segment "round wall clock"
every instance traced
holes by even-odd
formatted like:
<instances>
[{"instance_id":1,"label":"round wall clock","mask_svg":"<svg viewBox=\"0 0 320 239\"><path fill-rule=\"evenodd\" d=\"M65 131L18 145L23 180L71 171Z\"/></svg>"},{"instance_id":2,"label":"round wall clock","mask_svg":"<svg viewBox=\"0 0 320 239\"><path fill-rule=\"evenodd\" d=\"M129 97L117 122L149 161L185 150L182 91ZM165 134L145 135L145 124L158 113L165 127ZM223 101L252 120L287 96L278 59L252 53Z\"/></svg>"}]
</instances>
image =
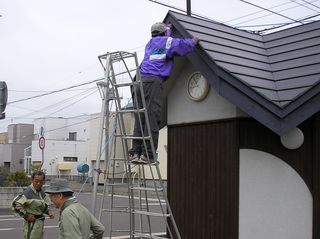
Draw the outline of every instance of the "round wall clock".
<instances>
[{"instance_id":1,"label":"round wall clock","mask_svg":"<svg viewBox=\"0 0 320 239\"><path fill-rule=\"evenodd\" d=\"M195 101L200 101L204 99L207 95L209 91L209 85L208 81L204 78L200 72L194 72L189 78L187 84L187 91L190 98Z\"/></svg>"}]
</instances>

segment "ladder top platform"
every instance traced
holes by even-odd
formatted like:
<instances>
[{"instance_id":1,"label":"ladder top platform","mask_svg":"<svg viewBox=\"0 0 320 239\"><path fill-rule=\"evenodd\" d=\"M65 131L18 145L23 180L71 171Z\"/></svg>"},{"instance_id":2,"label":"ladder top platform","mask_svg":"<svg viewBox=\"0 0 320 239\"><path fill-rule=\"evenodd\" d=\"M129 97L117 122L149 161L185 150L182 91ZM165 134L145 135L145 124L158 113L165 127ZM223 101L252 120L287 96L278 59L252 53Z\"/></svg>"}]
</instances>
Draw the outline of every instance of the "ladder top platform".
<instances>
[{"instance_id":1,"label":"ladder top platform","mask_svg":"<svg viewBox=\"0 0 320 239\"><path fill-rule=\"evenodd\" d=\"M135 56L135 53L126 52L124 51L118 51L114 52L108 53L98 56L98 57L101 61L102 58L104 60L108 58L106 57L110 55L111 57L112 62L115 62L120 61L126 58L133 57Z\"/></svg>"}]
</instances>

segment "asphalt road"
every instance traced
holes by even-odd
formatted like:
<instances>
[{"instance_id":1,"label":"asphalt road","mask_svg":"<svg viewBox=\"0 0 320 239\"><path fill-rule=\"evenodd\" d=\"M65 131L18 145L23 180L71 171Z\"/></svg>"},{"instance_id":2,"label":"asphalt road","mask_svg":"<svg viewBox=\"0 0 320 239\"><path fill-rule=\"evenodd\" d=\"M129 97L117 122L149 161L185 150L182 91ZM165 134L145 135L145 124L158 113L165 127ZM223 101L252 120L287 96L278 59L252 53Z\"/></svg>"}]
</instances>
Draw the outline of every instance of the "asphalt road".
<instances>
[{"instance_id":1,"label":"asphalt road","mask_svg":"<svg viewBox=\"0 0 320 239\"><path fill-rule=\"evenodd\" d=\"M9 210L5 210L0 212L0 238L7 239L18 239L23 238L22 223L23 219L16 216ZM45 232L44 239L57 239L59 232L58 224L59 214L59 210L55 208L55 218L51 219L47 218L45 221ZM129 228L129 218L127 213L116 213L112 218L112 226L113 230L121 230ZM161 218L152 219L151 223L152 227L152 232L155 232L157 234L161 234L166 231L165 226L165 221ZM78 198L79 202L80 202L88 208L91 209L91 201L92 193L81 193ZM107 221L110 222L110 214L107 212L103 212L101 218L102 223L106 226L105 238L109 238L109 233L110 229L109 222L107 225ZM128 199L124 196L115 196L114 203L117 205L127 205ZM127 238L128 233L123 232L121 233L116 233L112 234L112 238ZM98 194L96 206L97 210L96 216L98 216L98 209L100 208L102 196ZM136 218L136 225L140 228L139 224L146 228L147 222L144 218L142 221L144 223L140 224L138 223L140 222L139 218ZM151 207L155 207L151 210L159 211L158 203L155 200L151 205ZM108 200L105 200L105 205L109 204Z\"/></svg>"}]
</instances>

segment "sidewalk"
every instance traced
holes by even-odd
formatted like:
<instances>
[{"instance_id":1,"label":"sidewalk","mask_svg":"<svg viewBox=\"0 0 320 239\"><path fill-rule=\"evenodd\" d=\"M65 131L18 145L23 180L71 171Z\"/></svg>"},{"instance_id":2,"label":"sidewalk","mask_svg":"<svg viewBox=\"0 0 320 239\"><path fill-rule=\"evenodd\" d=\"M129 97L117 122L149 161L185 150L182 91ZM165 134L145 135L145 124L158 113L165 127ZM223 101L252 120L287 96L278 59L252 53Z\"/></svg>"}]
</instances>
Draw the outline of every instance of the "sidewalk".
<instances>
[{"instance_id":1,"label":"sidewalk","mask_svg":"<svg viewBox=\"0 0 320 239\"><path fill-rule=\"evenodd\" d=\"M90 182L86 182L86 183L78 181L79 180L70 180L69 183L69 187L74 191L74 195L76 196L80 193L91 193L93 189L93 184ZM124 185L114 187L114 194L117 195L122 195L127 196L128 194L128 189L127 184L122 184ZM10 207L6 208L0 208L0 215L9 215L13 214L13 213ZM154 191L149 191L148 193L148 197L153 198L157 198L156 192ZM103 185L98 185L97 193L103 193ZM43 187L44 191L49 186L50 182L49 180ZM139 192L137 189L135 192L135 196L139 196ZM160 198L163 199L162 197L162 193L160 193ZM111 189L109 186L109 194ZM153 185L149 186L152 187L152 186Z\"/></svg>"},{"instance_id":2,"label":"sidewalk","mask_svg":"<svg viewBox=\"0 0 320 239\"><path fill-rule=\"evenodd\" d=\"M11 208L0 208L0 215L14 215L13 210L12 212Z\"/></svg>"}]
</instances>

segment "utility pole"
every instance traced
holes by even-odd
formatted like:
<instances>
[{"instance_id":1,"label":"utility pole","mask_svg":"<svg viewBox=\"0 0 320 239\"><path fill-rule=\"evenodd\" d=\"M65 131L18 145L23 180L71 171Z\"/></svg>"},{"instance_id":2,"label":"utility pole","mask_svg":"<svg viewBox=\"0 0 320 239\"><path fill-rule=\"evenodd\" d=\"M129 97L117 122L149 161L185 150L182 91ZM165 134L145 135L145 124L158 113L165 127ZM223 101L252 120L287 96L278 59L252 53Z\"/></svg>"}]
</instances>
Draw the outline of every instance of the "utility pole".
<instances>
[{"instance_id":1,"label":"utility pole","mask_svg":"<svg viewBox=\"0 0 320 239\"><path fill-rule=\"evenodd\" d=\"M7 104L8 93L7 86L7 85L5 81L0 81L0 119L5 119L5 112L4 112L6 108Z\"/></svg>"},{"instance_id":2,"label":"utility pole","mask_svg":"<svg viewBox=\"0 0 320 239\"><path fill-rule=\"evenodd\" d=\"M189 16L191 16L191 0L186 0L186 4L187 14Z\"/></svg>"}]
</instances>

